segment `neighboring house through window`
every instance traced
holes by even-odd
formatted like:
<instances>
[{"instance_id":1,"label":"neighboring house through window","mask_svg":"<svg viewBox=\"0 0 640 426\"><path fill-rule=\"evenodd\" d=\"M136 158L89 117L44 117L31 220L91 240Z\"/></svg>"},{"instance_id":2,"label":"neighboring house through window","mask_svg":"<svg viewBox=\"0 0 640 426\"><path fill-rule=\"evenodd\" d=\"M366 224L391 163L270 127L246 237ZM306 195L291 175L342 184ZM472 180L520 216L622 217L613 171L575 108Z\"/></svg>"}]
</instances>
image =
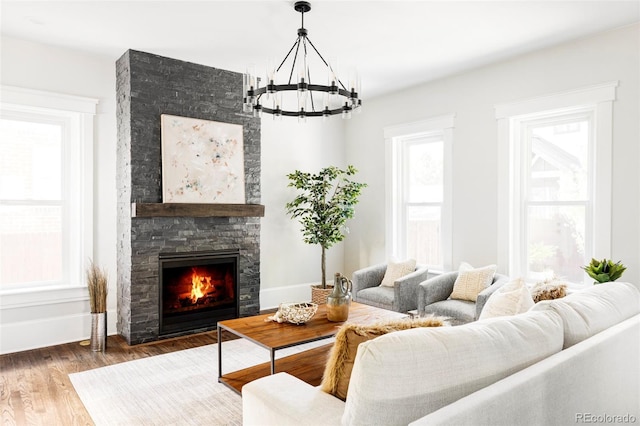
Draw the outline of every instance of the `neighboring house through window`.
<instances>
[{"instance_id":1,"label":"neighboring house through window","mask_svg":"<svg viewBox=\"0 0 640 426\"><path fill-rule=\"evenodd\" d=\"M583 283L586 277L581 267L587 264L592 257L610 257L611 215L611 164L612 104L617 83L609 83L584 89L537 98L496 107L499 129L500 158L499 223L499 240L500 264L509 266L509 276L521 276L534 283L554 276L576 283Z\"/></svg>"},{"instance_id":2,"label":"neighboring house through window","mask_svg":"<svg viewBox=\"0 0 640 426\"><path fill-rule=\"evenodd\" d=\"M388 257L399 259L413 258L420 264L428 265L431 269L451 269L451 170L453 115L446 115L418 122L388 127L384 131L387 148L387 242Z\"/></svg>"}]
</instances>

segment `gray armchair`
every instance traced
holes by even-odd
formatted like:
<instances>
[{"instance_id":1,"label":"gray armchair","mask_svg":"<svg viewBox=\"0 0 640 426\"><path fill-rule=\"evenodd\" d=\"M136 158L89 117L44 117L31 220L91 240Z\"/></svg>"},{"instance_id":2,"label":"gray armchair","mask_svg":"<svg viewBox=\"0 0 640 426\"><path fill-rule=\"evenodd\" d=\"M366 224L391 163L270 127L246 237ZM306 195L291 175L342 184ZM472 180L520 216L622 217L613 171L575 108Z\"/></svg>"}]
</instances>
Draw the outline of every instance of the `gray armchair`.
<instances>
[{"instance_id":1,"label":"gray armchair","mask_svg":"<svg viewBox=\"0 0 640 426\"><path fill-rule=\"evenodd\" d=\"M352 280L352 290L353 300L357 302L381 308L403 313L417 308L418 298L418 290L420 283L426 281L428 272L426 267L418 265L415 271L395 281L393 287L380 286L385 274L387 266L386 264L379 264L362 269L353 273Z\"/></svg>"},{"instance_id":2,"label":"gray armchair","mask_svg":"<svg viewBox=\"0 0 640 426\"><path fill-rule=\"evenodd\" d=\"M509 277L501 274L495 274L491 285L479 293L476 302L462 300L448 299L452 292L455 281L458 275L457 271L440 275L427 280L420 284L418 292L418 315L433 314L437 316L444 316L449 317L452 325L457 325L475 321L479 318L481 312L489 296L505 284L509 282Z\"/></svg>"}]
</instances>

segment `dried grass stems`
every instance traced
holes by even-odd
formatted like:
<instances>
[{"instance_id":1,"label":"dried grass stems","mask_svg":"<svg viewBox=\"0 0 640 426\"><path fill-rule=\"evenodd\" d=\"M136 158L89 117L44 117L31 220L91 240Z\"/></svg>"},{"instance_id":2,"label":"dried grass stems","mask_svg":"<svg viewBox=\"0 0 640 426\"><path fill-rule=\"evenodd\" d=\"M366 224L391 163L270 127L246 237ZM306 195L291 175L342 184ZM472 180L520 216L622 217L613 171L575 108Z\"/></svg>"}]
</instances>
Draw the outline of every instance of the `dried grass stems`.
<instances>
[{"instance_id":1,"label":"dried grass stems","mask_svg":"<svg viewBox=\"0 0 640 426\"><path fill-rule=\"evenodd\" d=\"M89 298L91 310L91 313L103 313L107 311L108 277L106 271L96 266L92 260L91 261L86 273L87 277L87 283L89 294Z\"/></svg>"}]
</instances>

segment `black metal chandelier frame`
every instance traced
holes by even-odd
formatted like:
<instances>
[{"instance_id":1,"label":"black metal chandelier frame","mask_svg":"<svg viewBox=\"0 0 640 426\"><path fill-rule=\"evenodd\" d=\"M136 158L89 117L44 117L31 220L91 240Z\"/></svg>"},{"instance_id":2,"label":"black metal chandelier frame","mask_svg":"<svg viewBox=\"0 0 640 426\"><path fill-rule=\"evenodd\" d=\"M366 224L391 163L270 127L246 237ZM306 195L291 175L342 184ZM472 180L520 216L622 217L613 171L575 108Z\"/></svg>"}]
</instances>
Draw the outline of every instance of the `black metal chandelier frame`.
<instances>
[{"instance_id":1,"label":"black metal chandelier frame","mask_svg":"<svg viewBox=\"0 0 640 426\"><path fill-rule=\"evenodd\" d=\"M296 40L276 70L278 73L294 51L293 62L287 84L275 84L275 80L269 80L265 86L259 87L259 78L255 78L256 86L249 84L253 77L247 74L245 76L244 104L248 111L253 111L254 115L258 115L262 112L279 116L302 117L324 117L341 114L346 118L350 116L351 112L361 107L362 102L359 96L358 90L355 86L348 89L338 77L329 85L313 84L311 80L309 68L305 69L304 76L296 83L292 83L293 74L299 59L298 55L301 50L306 65L307 52L307 45L311 46L330 73L334 73L332 67L324 58L308 37L308 32L304 25L304 13L311 11L311 4L306 1L298 1L293 5L296 11L301 13L301 26L298 30ZM303 106L298 110L283 110L278 104L272 108L266 107L259 102L264 94L275 94L279 92L291 92L293 91L300 92L309 91L311 106L311 111L306 111ZM322 110L316 110L313 96L314 92L324 93L341 96L345 98L344 104L336 108L330 108L326 104Z\"/></svg>"}]
</instances>

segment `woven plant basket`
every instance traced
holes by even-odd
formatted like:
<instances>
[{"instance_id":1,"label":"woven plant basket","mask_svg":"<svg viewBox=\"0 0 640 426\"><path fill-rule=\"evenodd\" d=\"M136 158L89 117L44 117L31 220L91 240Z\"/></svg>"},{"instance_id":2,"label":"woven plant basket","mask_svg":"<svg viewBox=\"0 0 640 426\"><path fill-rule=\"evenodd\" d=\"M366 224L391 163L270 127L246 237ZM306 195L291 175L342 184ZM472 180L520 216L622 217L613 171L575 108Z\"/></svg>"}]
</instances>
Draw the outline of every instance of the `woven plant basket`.
<instances>
[{"instance_id":1,"label":"woven plant basket","mask_svg":"<svg viewBox=\"0 0 640 426\"><path fill-rule=\"evenodd\" d=\"M326 288L322 288L320 284L312 285L311 288L312 299L311 302L319 305L322 304L326 304L327 300L327 296L329 296L333 291L333 286L326 285L328 286Z\"/></svg>"}]
</instances>

